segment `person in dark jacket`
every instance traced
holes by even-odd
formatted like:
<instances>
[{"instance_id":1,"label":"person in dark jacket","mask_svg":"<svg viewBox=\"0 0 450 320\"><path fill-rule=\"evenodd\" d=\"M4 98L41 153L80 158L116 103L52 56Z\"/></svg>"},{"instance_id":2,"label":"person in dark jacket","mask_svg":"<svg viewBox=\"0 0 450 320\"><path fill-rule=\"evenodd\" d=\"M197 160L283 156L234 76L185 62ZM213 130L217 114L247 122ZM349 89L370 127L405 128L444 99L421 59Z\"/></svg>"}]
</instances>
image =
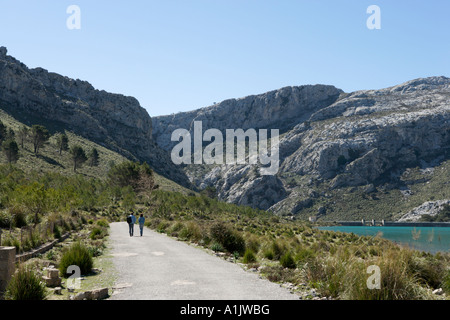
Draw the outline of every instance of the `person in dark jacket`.
<instances>
[{"instance_id":1,"label":"person in dark jacket","mask_svg":"<svg viewBox=\"0 0 450 320\"><path fill-rule=\"evenodd\" d=\"M136 222L136 218L133 214L132 212L127 218L127 222L129 225L129 231L130 237L132 237L134 233L134 225Z\"/></svg>"}]
</instances>

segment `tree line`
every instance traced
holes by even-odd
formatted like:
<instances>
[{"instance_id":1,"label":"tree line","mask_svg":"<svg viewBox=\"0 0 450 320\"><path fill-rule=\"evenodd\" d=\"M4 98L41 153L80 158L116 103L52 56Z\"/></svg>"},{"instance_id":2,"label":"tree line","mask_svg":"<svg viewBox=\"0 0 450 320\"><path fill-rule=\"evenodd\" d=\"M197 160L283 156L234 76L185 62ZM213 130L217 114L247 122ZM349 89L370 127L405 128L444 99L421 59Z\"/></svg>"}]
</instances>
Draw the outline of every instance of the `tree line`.
<instances>
[{"instance_id":1,"label":"tree line","mask_svg":"<svg viewBox=\"0 0 450 320\"><path fill-rule=\"evenodd\" d=\"M40 150L45 147L51 137L50 133L46 127L42 125L34 125L30 128L23 126L16 132L13 129L6 126L0 121L0 146L7 160L10 165L17 162L20 158L19 147L23 149L25 148L25 143L31 143L33 152L35 155L39 155ZM94 167L99 165L100 158L98 150L93 147L87 155L86 152L80 145L75 144L69 148L69 137L64 133L56 133L56 146L60 155L62 155L65 151L69 153L73 166L74 173L87 162L89 166Z\"/></svg>"}]
</instances>

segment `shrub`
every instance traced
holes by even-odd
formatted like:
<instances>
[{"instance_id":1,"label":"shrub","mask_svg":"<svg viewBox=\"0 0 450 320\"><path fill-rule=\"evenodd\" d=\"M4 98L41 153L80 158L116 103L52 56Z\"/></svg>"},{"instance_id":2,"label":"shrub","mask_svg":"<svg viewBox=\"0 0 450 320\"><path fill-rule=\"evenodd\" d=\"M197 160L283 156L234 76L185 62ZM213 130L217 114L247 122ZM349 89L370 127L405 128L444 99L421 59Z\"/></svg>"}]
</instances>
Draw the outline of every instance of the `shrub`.
<instances>
[{"instance_id":1,"label":"shrub","mask_svg":"<svg viewBox=\"0 0 450 320\"><path fill-rule=\"evenodd\" d=\"M243 263L246 264L253 263L257 261L256 257L254 253L251 249L247 249L243 257Z\"/></svg>"},{"instance_id":2,"label":"shrub","mask_svg":"<svg viewBox=\"0 0 450 320\"><path fill-rule=\"evenodd\" d=\"M44 300L47 295L45 284L41 280L39 276L29 267L20 266L17 272L11 279L6 289L5 296L5 300L18 300L22 301L37 300Z\"/></svg>"},{"instance_id":3,"label":"shrub","mask_svg":"<svg viewBox=\"0 0 450 320\"><path fill-rule=\"evenodd\" d=\"M77 242L70 247L66 252L64 252L60 262L59 269L62 276L65 277L67 276L66 272L67 272L68 267L74 265L79 267L83 275L89 274L91 272L93 265L93 260L88 248L84 245L79 242Z\"/></svg>"},{"instance_id":4,"label":"shrub","mask_svg":"<svg viewBox=\"0 0 450 320\"><path fill-rule=\"evenodd\" d=\"M251 250L255 253L257 253L258 252L260 247L260 243L259 239L255 236L252 235L252 236L247 237L246 242L246 248L252 249Z\"/></svg>"},{"instance_id":5,"label":"shrub","mask_svg":"<svg viewBox=\"0 0 450 320\"><path fill-rule=\"evenodd\" d=\"M179 237L184 240L198 241L202 238L202 234L200 229L195 223L191 222L189 222L182 228L180 232Z\"/></svg>"},{"instance_id":6,"label":"shrub","mask_svg":"<svg viewBox=\"0 0 450 320\"><path fill-rule=\"evenodd\" d=\"M427 285L433 288L438 288L441 284L446 272L444 264L440 261L432 256L428 257L412 257L409 262L409 268L408 272Z\"/></svg>"},{"instance_id":7,"label":"shrub","mask_svg":"<svg viewBox=\"0 0 450 320\"><path fill-rule=\"evenodd\" d=\"M274 254L272 250L270 249L265 249L264 252L264 256L266 259L273 260L274 258Z\"/></svg>"},{"instance_id":8,"label":"shrub","mask_svg":"<svg viewBox=\"0 0 450 320\"><path fill-rule=\"evenodd\" d=\"M245 251L245 241L241 235L235 231L229 228L222 223L217 223L212 226L210 232L213 239L219 243L229 252L239 252L239 254L243 254Z\"/></svg>"},{"instance_id":9,"label":"shrub","mask_svg":"<svg viewBox=\"0 0 450 320\"><path fill-rule=\"evenodd\" d=\"M315 253L311 250L306 248L302 248L298 250L295 257L298 262L301 263L307 263L312 260L315 256Z\"/></svg>"},{"instance_id":10,"label":"shrub","mask_svg":"<svg viewBox=\"0 0 450 320\"><path fill-rule=\"evenodd\" d=\"M156 229L157 231L157 232L161 233L165 233L168 228L170 228L170 223L166 221L163 221L159 223Z\"/></svg>"},{"instance_id":11,"label":"shrub","mask_svg":"<svg viewBox=\"0 0 450 320\"><path fill-rule=\"evenodd\" d=\"M295 270L283 268L282 266L267 266L262 269L262 273L266 276L269 281L276 282L284 282L297 283L298 281L298 275Z\"/></svg>"},{"instance_id":12,"label":"shrub","mask_svg":"<svg viewBox=\"0 0 450 320\"><path fill-rule=\"evenodd\" d=\"M177 222L173 224L167 232L170 236L172 236L177 237L179 233L183 228L184 227L183 223L179 222Z\"/></svg>"},{"instance_id":13,"label":"shrub","mask_svg":"<svg viewBox=\"0 0 450 320\"><path fill-rule=\"evenodd\" d=\"M219 243L218 242L214 242L211 247L211 251L212 250L215 252L223 252L224 250L223 246Z\"/></svg>"},{"instance_id":14,"label":"shrub","mask_svg":"<svg viewBox=\"0 0 450 320\"><path fill-rule=\"evenodd\" d=\"M275 240L272 244L271 249L273 253L273 259L279 260L284 254L286 249L284 248L286 247L279 242Z\"/></svg>"},{"instance_id":15,"label":"shrub","mask_svg":"<svg viewBox=\"0 0 450 320\"><path fill-rule=\"evenodd\" d=\"M291 254L290 253L286 253L286 254L282 256L280 260L280 264L285 268L294 269L296 268L296 264Z\"/></svg>"},{"instance_id":16,"label":"shrub","mask_svg":"<svg viewBox=\"0 0 450 320\"><path fill-rule=\"evenodd\" d=\"M11 214L5 211L1 211L0 214L0 228L5 228L5 229L10 227L11 226L13 222L13 218Z\"/></svg>"},{"instance_id":17,"label":"shrub","mask_svg":"<svg viewBox=\"0 0 450 320\"><path fill-rule=\"evenodd\" d=\"M444 278L442 284L442 289L447 293L445 294L450 294L450 269L449 271L448 269L447 274Z\"/></svg>"},{"instance_id":18,"label":"shrub","mask_svg":"<svg viewBox=\"0 0 450 320\"><path fill-rule=\"evenodd\" d=\"M26 213L20 208L15 206L9 210L13 220L13 225L17 228L21 228L27 226L27 217Z\"/></svg>"},{"instance_id":19,"label":"shrub","mask_svg":"<svg viewBox=\"0 0 450 320\"><path fill-rule=\"evenodd\" d=\"M55 239L60 239L61 237L61 231L60 227L56 226L54 226L53 232Z\"/></svg>"},{"instance_id":20,"label":"shrub","mask_svg":"<svg viewBox=\"0 0 450 320\"><path fill-rule=\"evenodd\" d=\"M100 219L102 220L98 220L96 223L98 226L102 227L107 228L109 227L109 223L104 219Z\"/></svg>"},{"instance_id":21,"label":"shrub","mask_svg":"<svg viewBox=\"0 0 450 320\"><path fill-rule=\"evenodd\" d=\"M90 234L90 238L91 240L95 240L104 238L107 234L107 232L105 228L99 227L94 227L91 232Z\"/></svg>"}]
</instances>

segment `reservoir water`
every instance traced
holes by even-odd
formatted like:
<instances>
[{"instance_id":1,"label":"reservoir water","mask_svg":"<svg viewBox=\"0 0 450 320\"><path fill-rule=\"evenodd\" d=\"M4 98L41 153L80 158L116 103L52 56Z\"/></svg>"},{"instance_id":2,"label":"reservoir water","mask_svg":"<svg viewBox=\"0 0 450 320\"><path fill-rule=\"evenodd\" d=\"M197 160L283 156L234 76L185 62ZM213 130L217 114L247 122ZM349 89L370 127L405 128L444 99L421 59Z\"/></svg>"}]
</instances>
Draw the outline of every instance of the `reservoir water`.
<instances>
[{"instance_id":1,"label":"reservoir water","mask_svg":"<svg viewBox=\"0 0 450 320\"><path fill-rule=\"evenodd\" d=\"M335 226L331 227L319 227L320 230L327 230L348 233L352 233L363 236L375 236L378 234L384 238L392 241L401 245L407 246L413 249L429 252L431 253L444 252L450 253L450 228L446 227L392 227L352 226Z\"/></svg>"}]
</instances>

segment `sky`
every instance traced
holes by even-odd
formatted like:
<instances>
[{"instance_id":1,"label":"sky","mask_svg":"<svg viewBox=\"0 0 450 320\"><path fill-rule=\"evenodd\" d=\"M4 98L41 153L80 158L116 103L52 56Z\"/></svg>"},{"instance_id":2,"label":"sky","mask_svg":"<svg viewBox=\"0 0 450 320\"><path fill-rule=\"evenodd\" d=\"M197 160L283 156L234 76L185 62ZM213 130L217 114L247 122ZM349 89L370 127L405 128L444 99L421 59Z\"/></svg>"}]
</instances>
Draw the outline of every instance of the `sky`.
<instances>
[{"instance_id":1,"label":"sky","mask_svg":"<svg viewBox=\"0 0 450 320\"><path fill-rule=\"evenodd\" d=\"M130 0L126 1L82 0L0 0L0 46L8 47L8 53L32 68L39 67L76 79L86 80L98 89L135 97L151 116L165 115L205 107L224 100L258 94L288 86L315 84L333 85L347 92L369 89L379 89L399 84L417 78L433 76L450 76L450 1L446 0L269 0ZM380 8L381 29L368 29L367 20L373 15L366 10L373 4ZM69 29L66 22L74 17L66 11L71 4L80 7L80 29Z\"/></svg>"}]
</instances>

